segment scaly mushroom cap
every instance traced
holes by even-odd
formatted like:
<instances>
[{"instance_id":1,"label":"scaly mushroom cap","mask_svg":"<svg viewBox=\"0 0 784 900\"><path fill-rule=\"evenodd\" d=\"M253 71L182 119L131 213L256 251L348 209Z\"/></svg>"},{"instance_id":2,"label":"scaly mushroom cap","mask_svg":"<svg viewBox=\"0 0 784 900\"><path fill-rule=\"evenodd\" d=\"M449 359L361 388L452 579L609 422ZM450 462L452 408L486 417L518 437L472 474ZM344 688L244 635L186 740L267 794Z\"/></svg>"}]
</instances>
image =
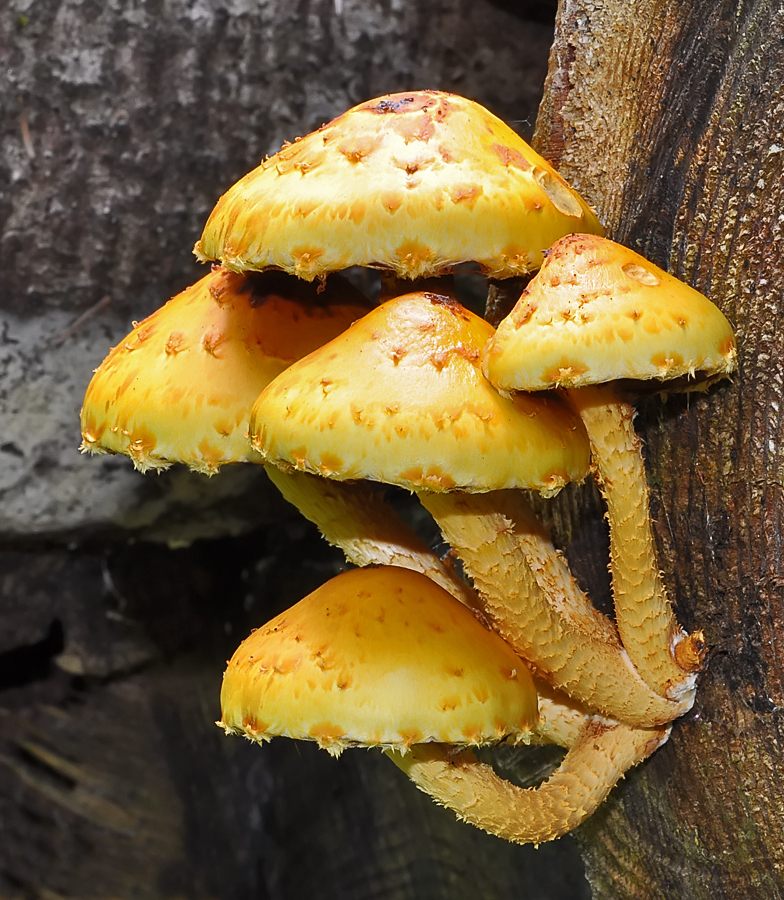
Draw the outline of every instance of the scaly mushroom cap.
<instances>
[{"instance_id":1,"label":"scaly mushroom cap","mask_svg":"<svg viewBox=\"0 0 784 900\"><path fill-rule=\"evenodd\" d=\"M496 633L484 627L468 609L423 575L400 567L355 569L337 576L244 640L227 666L221 696L223 728L261 742L275 736L314 740L335 755L351 745L407 748L416 743L436 741L466 746L496 742L509 736L524 740L537 718L536 689L524 664Z\"/></svg>"},{"instance_id":2,"label":"scaly mushroom cap","mask_svg":"<svg viewBox=\"0 0 784 900\"><path fill-rule=\"evenodd\" d=\"M729 374L736 368L736 346L731 326L722 313L704 296L626 247L597 236L575 234L558 241L550 250L543 265L485 349L484 372L502 390L535 390L556 387L577 387L620 379L716 378Z\"/></svg>"},{"instance_id":3,"label":"scaly mushroom cap","mask_svg":"<svg viewBox=\"0 0 784 900\"><path fill-rule=\"evenodd\" d=\"M337 479L367 479L400 485L409 489L486 491L521 486L552 494L570 480L581 480L588 471L589 447L580 419L555 397L520 395L511 400L498 394L480 373L480 351L493 332L492 326L445 296L415 292L384 303L331 342L290 367L262 392L252 410L250 425L251 442L265 462Z\"/></svg>"},{"instance_id":4,"label":"scaly mushroom cap","mask_svg":"<svg viewBox=\"0 0 784 900\"><path fill-rule=\"evenodd\" d=\"M315 286L306 285L280 273L245 276L217 268L140 323L108 356L97 370L87 390L82 411L82 450L94 453L120 453L128 455L141 471L180 462L211 475L224 463L248 460L251 453L247 438L249 410L261 390L289 364L335 336L368 311L369 303L345 282L318 295Z\"/></svg>"},{"instance_id":5,"label":"scaly mushroom cap","mask_svg":"<svg viewBox=\"0 0 784 900\"><path fill-rule=\"evenodd\" d=\"M390 95L363 103L274 155L237 183L219 200L194 251L201 260L218 259L235 271L279 268L307 280L355 265L389 269L405 279L439 274L462 262L476 261L489 275L503 278L527 273L541 265L543 251L562 235L577 231L602 233L601 226L588 206L560 175L510 128L478 104L458 96L431 90Z\"/></svg>"}]
</instances>

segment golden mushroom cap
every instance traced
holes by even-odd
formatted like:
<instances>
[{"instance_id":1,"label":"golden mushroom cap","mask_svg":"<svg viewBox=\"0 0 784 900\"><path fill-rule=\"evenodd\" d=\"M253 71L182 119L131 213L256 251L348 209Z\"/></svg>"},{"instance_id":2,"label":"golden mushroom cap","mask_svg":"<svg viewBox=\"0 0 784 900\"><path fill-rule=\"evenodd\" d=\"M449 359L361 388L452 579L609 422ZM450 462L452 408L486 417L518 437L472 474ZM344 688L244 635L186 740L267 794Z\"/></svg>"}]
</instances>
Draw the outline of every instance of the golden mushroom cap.
<instances>
[{"instance_id":1,"label":"golden mushroom cap","mask_svg":"<svg viewBox=\"0 0 784 900\"><path fill-rule=\"evenodd\" d=\"M433 741L462 745L479 745L517 736L524 740L537 718L536 690L526 666L497 634L483 626L466 607L420 573L395 566L352 570L337 576L252 634L240 646L227 666L221 694L223 728L261 742L275 736L314 740L335 755L351 745L407 748L414 744Z\"/></svg>"},{"instance_id":2,"label":"golden mushroom cap","mask_svg":"<svg viewBox=\"0 0 784 900\"><path fill-rule=\"evenodd\" d=\"M626 247L594 235L571 235L558 241L508 317L503 320L485 349L484 372L499 389L532 391L556 386L575 387L621 379L715 378L731 373L736 367L736 346L732 328L720 310L706 297Z\"/></svg>"},{"instance_id":3,"label":"golden mushroom cap","mask_svg":"<svg viewBox=\"0 0 784 900\"><path fill-rule=\"evenodd\" d=\"M355 265L389 269L405 279L437 275L467 260L479 263L487 274L503 278L527 273L541 265L543 251L565 233L602 231L595 214L561 176L508 126L477 103L435 90L390 95L360 104L313 133L285 147L230 188L217 203L194 250L200 260L218 259L235 271L280 268L306 280Z\"/></svg>"},{"instance_id":4,"label":"golden mushroom cap","mask_svg":"<svg viewBox=\"0 0 784 900\"><path fill-rule=\"evenodd\" d=\"M369 303L340 278L341 285L318 294L316 288L279 273L246 276L218 267L140 323L111 352L96 371L87 389L81 414L83 452L127 454L141 471L180 462L211 475L223 464L252 458L247 435L250 408L261 390L289 364L335 336L368 311Z\"/></svg>"},{"instance_id":5,"label":"golden mushroom cap","mask_svg":"<svg viewBox=\"0 0 784 900\"><path fill-rule=\"evenodd\" d=\"M496 392L480 371L481 349L494 332L492 326L448 297L419 291L382 304L328 344L291 366L261 393L251 412L250 431L252 444L266 462L337 479L368 479L399 485L409 489L486 491L523 486L552 494L569 481L586 477L589 461L589 445L580 419L555 397L520 395L510 399Z\"/></svg>"}]
</instances>

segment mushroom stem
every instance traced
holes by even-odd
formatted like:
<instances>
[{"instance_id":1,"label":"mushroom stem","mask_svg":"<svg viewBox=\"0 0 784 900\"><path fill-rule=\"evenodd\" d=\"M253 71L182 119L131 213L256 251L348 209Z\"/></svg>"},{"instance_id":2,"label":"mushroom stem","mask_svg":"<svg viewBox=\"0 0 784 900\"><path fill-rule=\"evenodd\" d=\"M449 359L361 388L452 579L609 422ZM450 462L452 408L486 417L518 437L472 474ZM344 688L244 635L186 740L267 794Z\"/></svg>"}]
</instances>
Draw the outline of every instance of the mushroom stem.
<instances>
[{"instance_id":1,"label":"mushroom stem","mask_svg":"<svg viewBox=\"0 0 784 900\"><path fill-rule=\"evenodd\" d=\"M364 482L338 482L295 471L285 471L267 464L267 474L286 500L296 506L302 515L317 526L328 543L341 549L349 562L359 567L371 565L394 565L420 572L442 587L463 604L476 609L478 601L474 591L432 552L383 500L379 493Z\"/></svg>"},{"instance_id":2,"label":"mushroom stem","mask_svg":"<svg viewBox=\"0 0 784 900\"><path fill-rule=\"evenodd\" d=\"M538 721L530 736L530 744L552 744L570 749L577 741L587 720L590 716L584 708L546 682L535 676L534 681L538 698Z\"/></svg>"},{"instance_id":3,"label":"mushroom stem","mask_svg":"<svg viewBox=\"0 0 784 900\"><path fill-rule=\"evenodd\" d=\"M498 777L490 766L479 762L471 751L455 752L444 744L418 744L404 755L396 751L385 751L395 764L407 774L419 788L430 795L439 803L455 811L459 818L507 841L537 844L558 838L573 829L591 815L626 771L646 758L667 740L670 728L640 729L594 717L586 721L576 741L552 776L537 788L522 789Z\"/></svg>"},{"instance_id":4,"label":"mushroom stem","mask_svg":"<svg viewBox=\"0 0 784 900\"><path fill-rule=\"evenodd\" d=\"M652 691L634 669L610 621L591 606L582 593L519 492L501 491L484 494L446 493L420 493L420 499L436 520L443 534L463 562L493 626L523 658L529 660L546 680L587 707L632 726L643 727L666 723L688 711L693 702L693 691L675 703Z\"/></svg>"},{"instance_id":5,"label":"mushroom stem","mask_svg":"<svg viewBox=\"0 0 784 900\"><path fill-rule=\"evenodd\" d=\"M649 493L640 440L633 426L634 409L610 384L569 389L569 398L582 417L590 440L596 479L606 503L609 523L612 583L618 632L633 664L644 680L656 693L674 700L693 695L697 675L705 655L704 635L699 631L689 635L679 625L671 607L657 562L649 510Z\"/></svg>"}]
</instances>

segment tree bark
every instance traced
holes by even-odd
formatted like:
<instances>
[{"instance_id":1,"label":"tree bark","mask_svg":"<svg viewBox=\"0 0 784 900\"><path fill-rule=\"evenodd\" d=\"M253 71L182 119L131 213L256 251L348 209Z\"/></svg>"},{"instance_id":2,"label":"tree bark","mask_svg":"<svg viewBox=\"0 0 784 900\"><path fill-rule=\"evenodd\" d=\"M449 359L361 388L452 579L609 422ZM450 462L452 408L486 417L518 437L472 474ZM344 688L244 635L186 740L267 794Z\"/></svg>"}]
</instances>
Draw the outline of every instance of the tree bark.
<instances>
[{"instance_id":1,"label":"tree bark","mask_svg":"<svg viewBox=\"0 0 784 900\"><path fill-rule=\"evenodd\" d=\"M781 405L784 364L781 333L784 311L782 125L784 118L784 9L777 0L691 4L660 0L647 4L561 0L544 100L534 133L537 147L596 208L609 236L635 249L709 296L733 322L739 342L739 374L704 394L644 404L637 422L646 444L660 561L680 619L688 629L704 628L711 651L693 712L675 725L670 742L629 778L578 834L595 898L774 898L784 893L784 785L777 774L784 738L782 525L784 470ZM585 509L595 515L595 498L576 504L571 496L555 513L563 534L585 532ZM597 528L585 546L599 549L604 535Z\"/></svg>"}]
</instances>

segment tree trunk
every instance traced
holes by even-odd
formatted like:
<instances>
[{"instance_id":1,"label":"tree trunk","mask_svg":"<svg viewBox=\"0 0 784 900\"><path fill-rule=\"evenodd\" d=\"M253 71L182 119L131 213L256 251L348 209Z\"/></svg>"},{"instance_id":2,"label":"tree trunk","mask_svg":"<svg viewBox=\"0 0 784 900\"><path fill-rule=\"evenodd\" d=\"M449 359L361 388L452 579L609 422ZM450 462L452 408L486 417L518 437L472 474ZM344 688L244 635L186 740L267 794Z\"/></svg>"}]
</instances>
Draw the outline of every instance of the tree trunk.
<instances>
[{"instance_id":1,"label":"tree trunk","mask_svg":"<svg viewBox=\"0 0 784 900\"><path fill-rule=\"evenodd\" d=\"M670 742L629 778L578 834L595 898L674 898L682 900L780 897L784 891L784 784L778 774L784 737L782 528L784 469L782 430L784 275L782 140L784 113L784 9L778 0L686 4L665 0L631 6L621 1L562 0L545 95L534 136L537 146L596 208L609 236L630 246L711 297L734 324L739 342L739 374L703 395L644 404L637 424L645 439L661 563L681 621L689 629L704 628L711 651L693 712L675 725ZM565 535L586 531L582 514L570 495L571 508L562 503L557 516ZM585 546L599 548L603 535L595 535Z\"/></svg>"}]
</instances>

